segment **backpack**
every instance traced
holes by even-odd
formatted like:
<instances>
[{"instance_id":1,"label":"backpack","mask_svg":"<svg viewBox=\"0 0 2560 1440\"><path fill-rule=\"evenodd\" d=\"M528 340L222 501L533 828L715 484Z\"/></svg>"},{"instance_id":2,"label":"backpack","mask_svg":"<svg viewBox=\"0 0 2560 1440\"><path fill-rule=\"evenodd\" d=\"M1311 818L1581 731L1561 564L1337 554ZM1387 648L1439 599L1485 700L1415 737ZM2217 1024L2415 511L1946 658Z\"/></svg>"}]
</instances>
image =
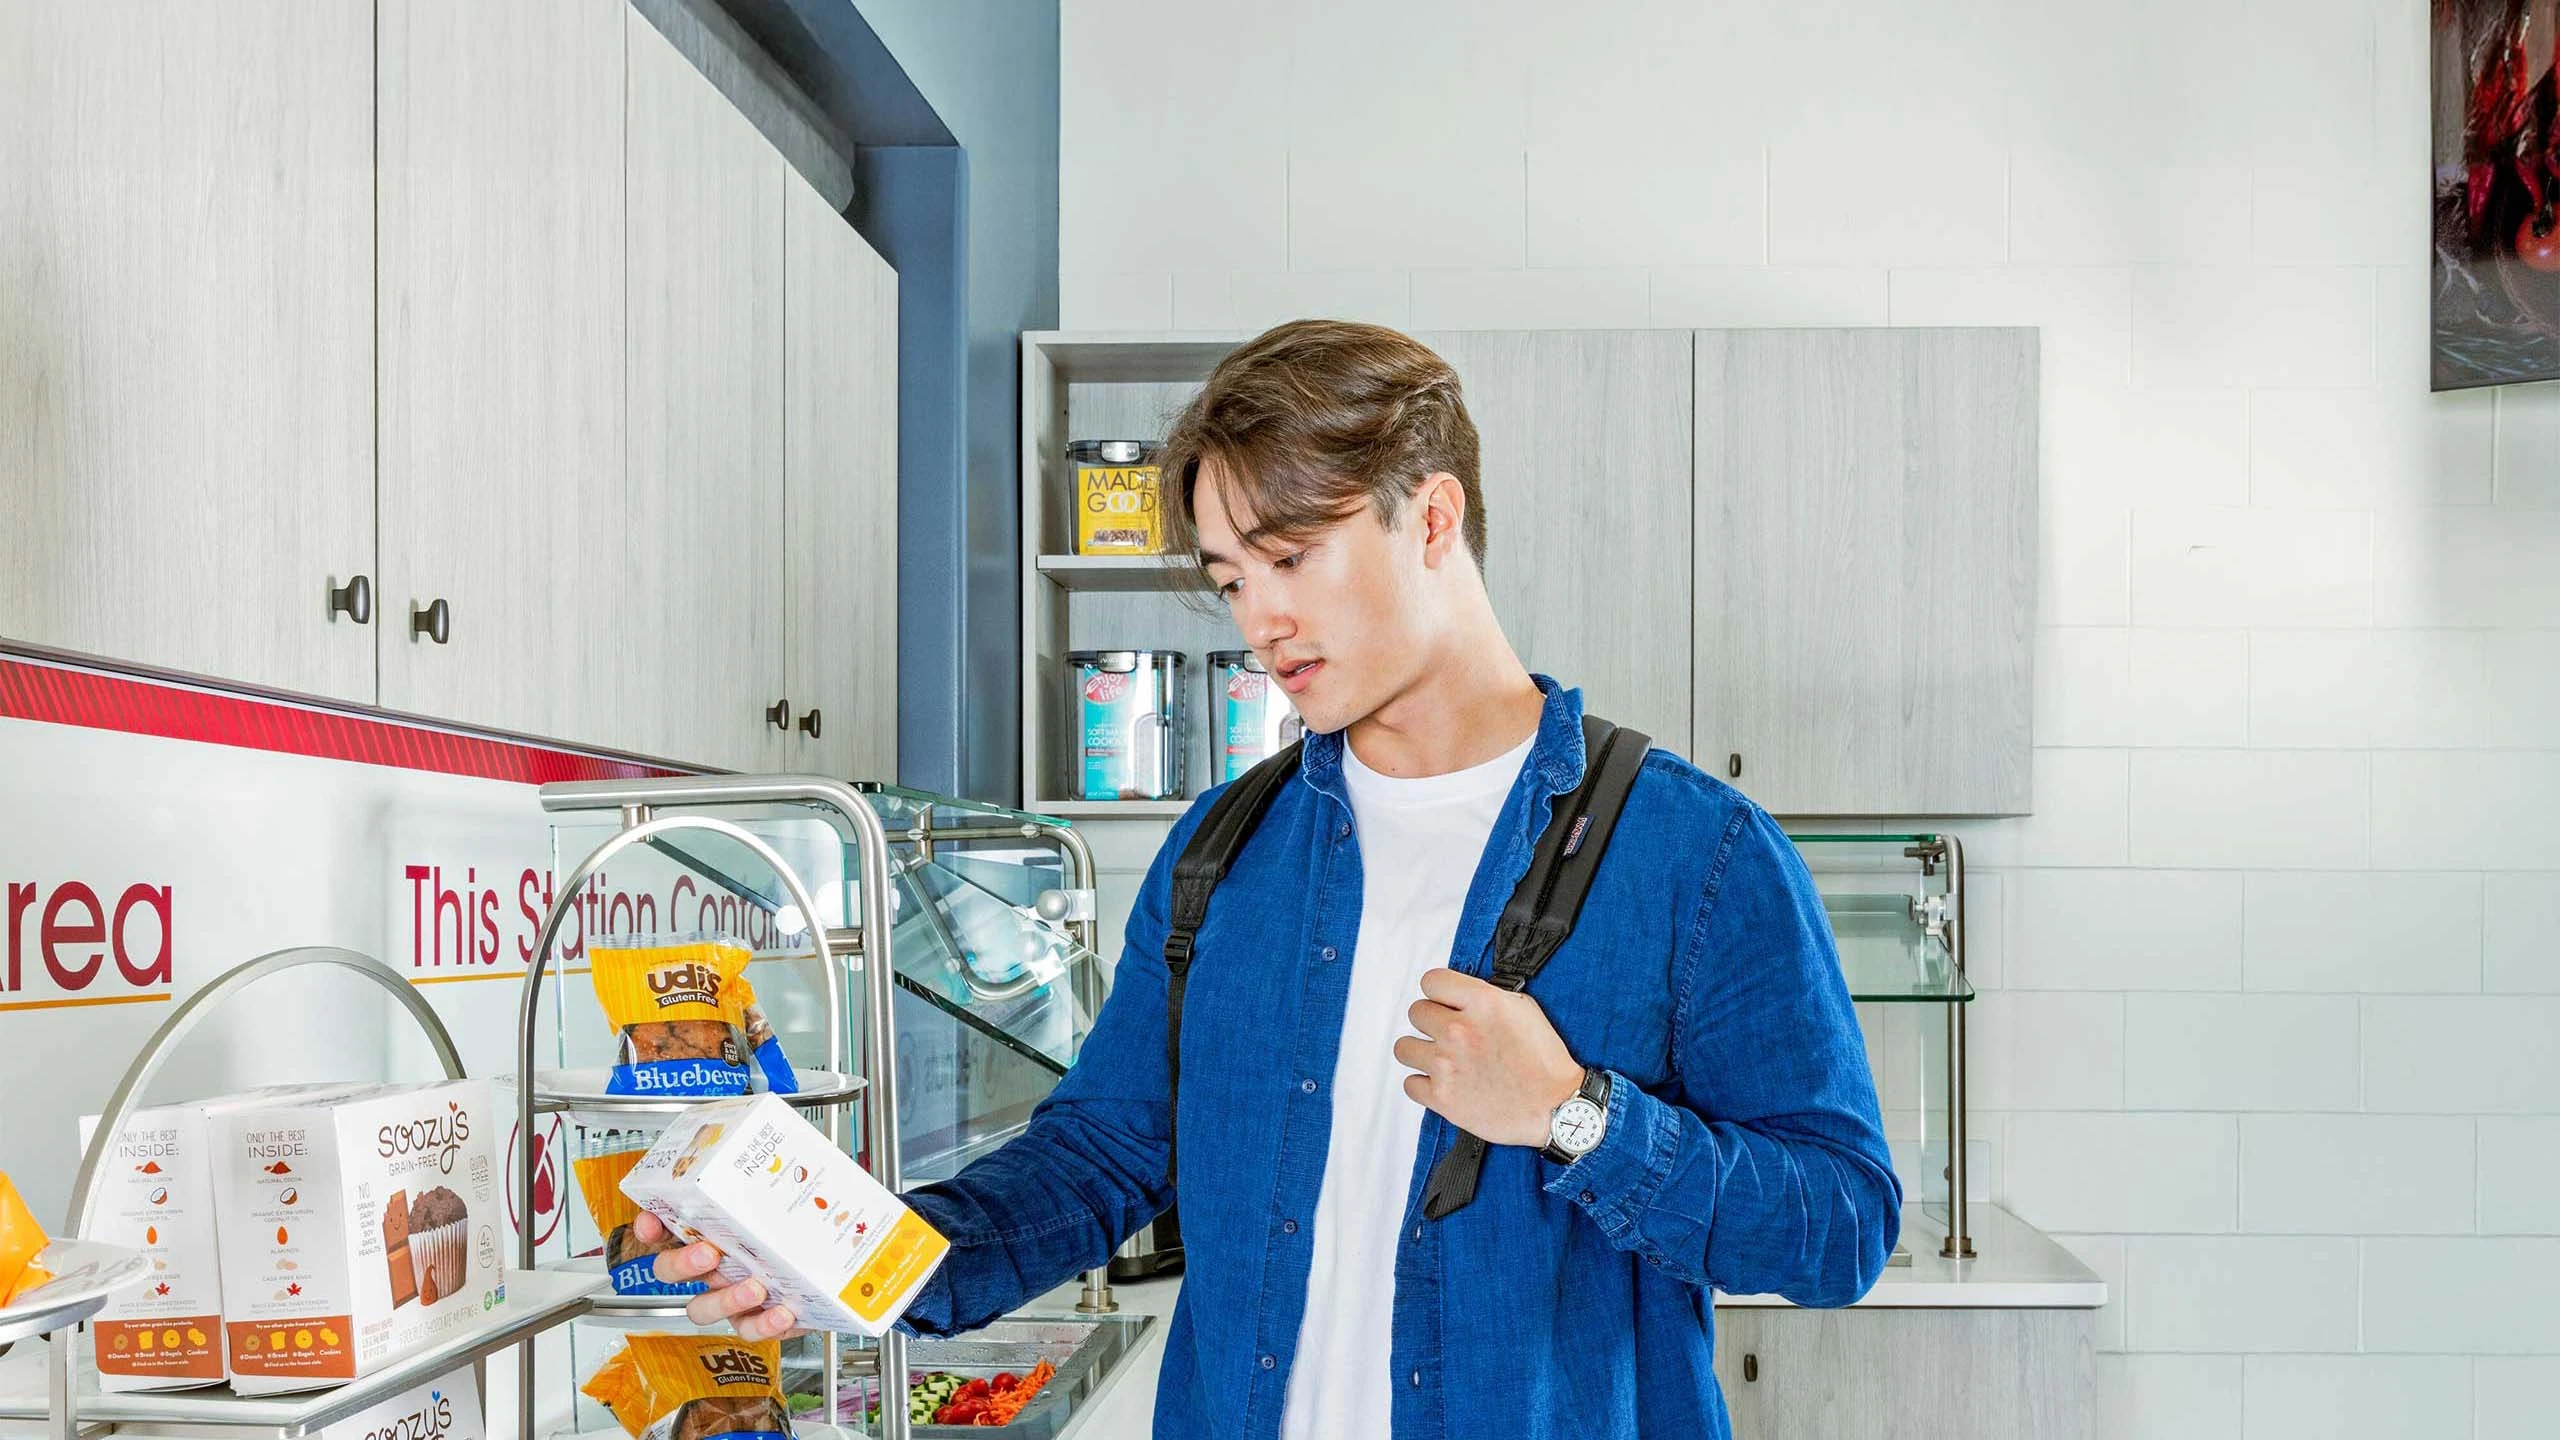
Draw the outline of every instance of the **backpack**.
<instances>
[{"instance_id":1,"label":"backpack","mask_svg":"<svg viewBox=\"0 0 2560 1440\"><path fill-rule=\"evenodd\" d=\"M1522 990L1569 937L1651 740L1586 713L1583 726L1588 762L1582 783L1568 796L1558 798L1526 872L1504 908L1496 931L1492 983L1516 993ZM1299 768L1301 744L1292 744L1241 775L1212 805L1173 868L1169 931L1164 946L1167 980L1169 1096L1178 1100L1182 1008L1189 966L1212 896L1282 786ZM1438 1221L1473 1200L1487 1145L1482 1139L1462 1131L1456 1144L1434 1165L1425 1190L1424 1215Z\"/></svg>"}]
</instances>

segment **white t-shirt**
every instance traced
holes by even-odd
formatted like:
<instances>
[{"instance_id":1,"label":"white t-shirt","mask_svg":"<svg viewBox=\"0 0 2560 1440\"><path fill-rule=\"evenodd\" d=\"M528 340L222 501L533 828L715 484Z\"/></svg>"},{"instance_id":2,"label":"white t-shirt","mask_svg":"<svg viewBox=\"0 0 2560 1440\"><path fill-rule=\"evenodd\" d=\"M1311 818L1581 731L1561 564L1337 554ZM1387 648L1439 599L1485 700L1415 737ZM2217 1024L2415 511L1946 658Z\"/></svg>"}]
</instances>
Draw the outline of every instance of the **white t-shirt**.
<instances>
[{"instance_id":1,"label":"white t-shirt","mask_svg":"<svg viewBox=\"0 0 2560 1440\"><path fill-rule=\"evenodd\" d=\"M1425 972L1449 965L1461 912L1491 831L1535 736L1503 756L1465 770L1413 779L1388 778L1366 767L1345 743L1343 766L1363 867L1361 913L1333 1087L1329 1149L1310 1239L1313 1251L1309 1290L1284 1405L1282 1440L1356 1440L1388 1437L1393 1392L1389 1375L1395 1258L1425 1110L1403 1092L1407 1070L1392 1054L1396 1038L1415 1033L1407 1018Z\"/></svg>"}]
</instances>

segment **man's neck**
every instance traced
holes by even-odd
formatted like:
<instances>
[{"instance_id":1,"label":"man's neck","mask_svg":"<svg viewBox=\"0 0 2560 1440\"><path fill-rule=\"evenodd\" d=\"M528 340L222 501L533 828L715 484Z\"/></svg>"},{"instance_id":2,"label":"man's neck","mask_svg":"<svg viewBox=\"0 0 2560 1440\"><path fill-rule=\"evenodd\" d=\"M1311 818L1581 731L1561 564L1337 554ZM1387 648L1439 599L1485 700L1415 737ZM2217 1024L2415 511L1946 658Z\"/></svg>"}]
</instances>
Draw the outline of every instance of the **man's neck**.
<instances>
[{"instance_id":1,"label":"man's neck","mask_svg":"<svg viewBox=\"0 0 2560 1440\"><path fill-rule=\"evenodd\" d=\"M1483 764L1512 751L1537 731L1546 697L1497 630L1490 642L1457 647L1428 668L1424 679L1348 729L1346 737L1361 762L1379 774L1401 779L1445 774Z\"/></svg>"}]
</instances>

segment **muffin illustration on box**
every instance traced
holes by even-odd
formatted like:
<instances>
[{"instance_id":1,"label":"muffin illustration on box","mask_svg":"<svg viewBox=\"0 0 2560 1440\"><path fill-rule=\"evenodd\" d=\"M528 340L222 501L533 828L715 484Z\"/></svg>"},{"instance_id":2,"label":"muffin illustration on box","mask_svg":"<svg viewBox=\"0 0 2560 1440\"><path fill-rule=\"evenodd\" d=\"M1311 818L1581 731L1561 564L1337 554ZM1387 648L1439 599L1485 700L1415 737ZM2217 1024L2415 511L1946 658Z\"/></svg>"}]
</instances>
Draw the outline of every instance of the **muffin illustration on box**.
<instances>
[{"instance_id":1,"label":"muffin illustration on box","mask_svg":"<svg viewBox=\"0 0 2560 1440\"><path fill-rule=\"evenodd\" d=\"M436 1186L407 1199L408 1245L419 1303L430 1306L463 1288L468 1266L468 1209L461 1197L448 1187Z\"/></svg>"}]
</instances>

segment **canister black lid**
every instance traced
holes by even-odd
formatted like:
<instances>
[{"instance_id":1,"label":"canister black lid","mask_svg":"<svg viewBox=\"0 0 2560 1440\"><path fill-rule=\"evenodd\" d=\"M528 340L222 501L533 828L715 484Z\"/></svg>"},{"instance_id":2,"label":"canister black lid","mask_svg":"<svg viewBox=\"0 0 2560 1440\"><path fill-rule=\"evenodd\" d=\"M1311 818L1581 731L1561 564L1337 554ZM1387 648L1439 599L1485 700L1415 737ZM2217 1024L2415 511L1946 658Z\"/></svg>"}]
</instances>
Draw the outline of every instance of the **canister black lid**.
<instances>
[{"instance_id":1,"label":"canister black lid","mask_svg":"<svg viewBox=\"0 0 2560 1440\"><path fill-rule=\"evenodd\" d=\"M1084 650L1068 652L1063 658L1071 665L1088 666L1106 671L1121 672L1135 671L1143 660L1179 670L1184 664L1184 652L1173 650L1123 649L1119 650Z\"/></svg>"},{"instance_id":2,"label":"canister black lid","mask_svg":"<svg viewBox=\"0 0 2560 1440\"><path fill-rule=\"evenodd\" d=\"M1240 668L1268 674L1266 667L1248 650L1220 650L1206 653L1206 662L1210 668Z\"/></svg>"},{"instance_id":3,"label":"canister black lid","mask_svg":"<svg viewBox=\"0 0 2560 1440\"><path fill-rule=\"evenodd\" d=\"M1125 465L1141 463L1152 458L1159 447L1153 442L1138 440L1079 440L1068 443L1067 456L1073 462Z\"/></svg>"}]
</instances>

